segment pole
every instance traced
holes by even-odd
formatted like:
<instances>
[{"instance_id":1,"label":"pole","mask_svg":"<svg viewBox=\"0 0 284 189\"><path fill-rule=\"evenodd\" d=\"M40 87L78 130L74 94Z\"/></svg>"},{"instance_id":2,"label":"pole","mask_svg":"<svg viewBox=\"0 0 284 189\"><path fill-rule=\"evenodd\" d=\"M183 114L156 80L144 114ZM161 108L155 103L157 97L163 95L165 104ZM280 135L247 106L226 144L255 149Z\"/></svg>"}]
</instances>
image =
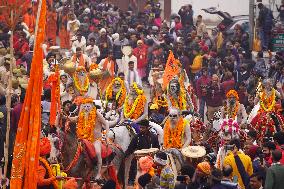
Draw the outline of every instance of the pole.
<instances>
[{"instance_id":1,"label":"pole","mask_svg":"<svg viewBox=\"0 0 284 189\"><path fill-rule=\"evenodd\" d=\"M255 20L254 17L254 0L249 0L249 22L250 26L249 31L249 46L251 51L253 48L254 31L255 24L254 21Z\"/></svg>"},{"instance_id":2,"label":"pole","mask_svg":"<svg viewBox=\"0 0 284 189\"><path fill-rule=\"evenodd\" d=\"M11 102L12 86L13 68L14 62L14 58L13 39L13 33L14 27L11 28L10 45L10 57L11 55L10 63L9 78L7 90L7 95L6 93L7 98L6 102L7 114L7 122L6 139L4 147L4 157L5 161L4 168L4 175L3 180L5 181L7 177L7 171L9 159L9 147L10 129L11 111ZM10 20L11 19L12 26L14 26L14 12L12 8L10 15L11 16ZM6 189L6 184L4 184L2 189Z\"/></svg>"}]
</instances>

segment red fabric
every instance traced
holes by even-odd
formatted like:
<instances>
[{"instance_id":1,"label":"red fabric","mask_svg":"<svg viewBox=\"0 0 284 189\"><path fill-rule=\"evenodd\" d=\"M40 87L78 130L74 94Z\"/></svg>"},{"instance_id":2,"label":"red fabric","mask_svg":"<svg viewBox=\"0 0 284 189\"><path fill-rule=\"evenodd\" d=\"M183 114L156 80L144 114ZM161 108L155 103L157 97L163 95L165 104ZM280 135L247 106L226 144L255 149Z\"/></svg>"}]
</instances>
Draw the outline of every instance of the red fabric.
<instances>
[{"instance_id":1,"label":"red fabric","mask_svg":"<svg viewBox=\"0 0 284 189\"><path fill-rule=\"evenodd\" d=\"M162 24L162 20L159 16L159 18L155 18L154 21L154 25L160 28Z\"/></svg>"},{"instance_id":2,"label":"red fabric","mask_svg":"<svg viewBox=\"0 0 284 189\"><path fill-rule=\"evenodd\" d=\"M206 95L202 94L202 91L201 86L206 86L210 83L211 79L211 77L209 76L202 76L197 80L196 85L196 89L197 97L199 97L199 98Z\"/></svg>"},{"instance_id":3,"label":"red fabric","mask_svg":"<svg viewBox=\"0 0 284 189\"><path fill-rule=\"evenodd\" d=\"M149 48L145 45L141 45L143 46L139 48L140 47L138 47L133 50L133 54L137 59L137 68L144 68L147 64L147 48Z\"/></svg>"},{"instance_id":4,"label":"red fabric","mask_svg":"<svg viewBox=\"0 0 284 189\"><path fill-rule=\"evenodd\" d=\"M283 144L281 149L281 146L276 146L276 149L281 151L282 153L282 157L280 161L280 164L283 165L284 165L284 152L283 148L284 150L284 146ZM268 161L268 164L271 165L273 163L271 155Z\"/></svg>"},{"instance_id":5,"label":"red fabric","mask_svg":"<svg viewBox=\"0 0 284 189\"><path fill-rule=\"evenodd\" d=\"M182 25L180 21L179 23L175 23L175 31L181 30L182 29Z\"/></svg>"},{"instance_id":6,"label":"red fabric","mask_svg":"<svg viewBox=\"0 0 284 189\"><path fill-rule=\"evenodd\" d=\"M109 176L112 180L116 182L116 189L120 189L120 187L117 176L115 167L113 166L115 165L110 165L108 169Z\"/></svg>"},{"instance_id":7,"label":"red fabric","mask_svg":"<svg viewBox=\"0 0 284 189\"><path fill-rule=\"evenodd\" d=\"M225 81L221 83L221 87L224 91L225 94L227 94L227 92L234 89L235 85L235 81L233 79L231 80Z\"/></svg>"},{"instance_id":8,"label":"red fabric","mask_svg":"<svg viewBox=\"0 0 284 189\"><path fill-rule=\"evenodd\" d=\"M96 158L96 154L94 145L89 141L85 139L82 140L86 148L86 150L90 158L92 159ZM101 155L103 159L111 155L112 154L112 150L111 147L108 147L108 149L106 148L106 144L102 143L102 152L101 152L102 154Z\"/></svg>"}]
</instances>

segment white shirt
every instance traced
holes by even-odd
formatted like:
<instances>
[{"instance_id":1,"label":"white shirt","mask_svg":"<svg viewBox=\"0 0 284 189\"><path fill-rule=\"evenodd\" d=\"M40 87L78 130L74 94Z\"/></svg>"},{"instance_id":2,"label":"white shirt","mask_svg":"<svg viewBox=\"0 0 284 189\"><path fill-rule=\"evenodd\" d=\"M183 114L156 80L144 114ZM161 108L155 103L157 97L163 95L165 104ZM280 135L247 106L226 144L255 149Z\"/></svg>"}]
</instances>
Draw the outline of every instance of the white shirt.
<instances>
[{"instance_id":1,"label":"white shirt","mask_svg":"<svg viewBox=\"0 0 284 189\"><path fill-rule=\"evenodd\" d=\"M98 88L97 83L93 82L93 83L89 85L89 88L87 93L86 96L91 97L91 98L96 100L98 95Z\"/></svg>"},{"instance_id":2,"label":"white shirt","mask_svg":"<svg viewBox=\"0 0 284 189\"><path fill-rule=\"evenodd\" d=\"M98 47L99 46L93 45L95 46L88 45L85 50L87 55L92 59L93 58L101 57L100 56L100 51Z\"/></svg>"},{"instance_id":3,"label":"white shirt","mask_svg":"<svg viewBox=\"0 0 284 189\"><path fill-rule=\"evenodd\" d=\"M76 53L76 48L79 47L81 48L84 53L86 49L86 40L84 36L82 36L80 41L78 40L74 41L72 44L72 52L75 53Z\"/></svg>"},{"instance_id":4,"label":"white shirt","mask_svg":"<svg viewBox=\"0 0 284 189\"><path fill-rule=\"evenodd\" d=\"M87 56L88 55L82 54L83 56L83 58L86 66L86 63L88 67L89 67L91 63L91 59ZM80 62L80 58L78 56L75 63L76 68L77 67L78 67ZM74 54L71 60L73 60L74 55L75 56Z\"/></svg>"},{"instance_id":5,"label":"white shirt","mask_svg":"<svg viewBox=\"0 0 284 189\"><path fill-rule=\"evenodd\" d=\"M125 76L125 80L128 87L132 85L134 83L132 82L136 82L138 85L142 86L142 82L139 76L137 71L130 71L128 70L127 74Z\"/></svg>"},{"instance_id":6,"label":"white shirt","mask_svg":"<svg viewBox=\"0 0 284 189\"><path fill-rule=\"evenodd\" d=\"M137 58L133 55L129 56L131 57L127 56L123 56L122 59L122 67L121 69L125 71L123 71L125 75L127 74L128 70L128 63L131 61L135 62L134 63L134 69L136 72L137 68Z\"/></svg>"}]
</instances>

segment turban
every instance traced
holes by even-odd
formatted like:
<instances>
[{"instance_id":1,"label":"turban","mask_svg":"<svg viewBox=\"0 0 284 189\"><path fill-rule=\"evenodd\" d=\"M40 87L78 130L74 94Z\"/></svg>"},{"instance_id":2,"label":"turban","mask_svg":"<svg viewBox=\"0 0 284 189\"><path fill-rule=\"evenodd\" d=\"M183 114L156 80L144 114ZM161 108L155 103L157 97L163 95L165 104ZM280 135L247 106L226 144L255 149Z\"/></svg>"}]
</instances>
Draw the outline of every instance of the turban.
<instances>
[{"instance_id":1,"label":"turban","mask_svg":"<svg viewBox=\"0 0 284 189\"><path fill-rule=\"evenodd\" d=\"M153 158L149 156L144 156L146 157L141 157L139 160L139 165L142 171L142 174L144 174L148 172L151 168L154 163L153 162Z\"/></svg>"},{"instance_id":2,"label":"turban","mask_svg":"<svg viewBox=\"0 0 284 189\"><path fill-rule=\"evenodd\" d=\"M106 29L104 28L103 27L100 31L100 33L106 33Z\"/></svg>"},{"instance_id":3,"label":"turban","mask_svg":"<svg viewBox=\"0 0 284 189\"><path fill-rule=\"evenodd\" d=\"M112 37L114 40L119 39L119 34L118 33L114 33L112 36Z\"/></svg>"},{"instance_id":4,"label":"turban","mask_svg":"<svg viewBox=\"0 0 284 189\"><path fill-rule=\"evenodd\" d=\"M207 162L202 162L198 164L197 167L198 170L207 175L210 175L211 171L211 168L209 163Z\"/></svg>"},{"instance_id":5,"label":"turban","mask_svg":"<svg viewBox=\"0 0 284 189\"><path fill-rule=\"evenodd\" d=\"M227 92L226 97L228 98L232 96L236 98L236 100L239 100L239 97L237 91L233 90L231 90Z\"/></svg>"},{"instance_id":6,"label":"turban","mask_svg":"<svg viewBox=\"0 0 284 189\"><path fill-rule=\"evenodd\" d=\"M49 139L46 137L45 137L41 139L40 144L40 156L44 156L50 154L51 150L51 145Z\"/></svg>"}]
</instances>

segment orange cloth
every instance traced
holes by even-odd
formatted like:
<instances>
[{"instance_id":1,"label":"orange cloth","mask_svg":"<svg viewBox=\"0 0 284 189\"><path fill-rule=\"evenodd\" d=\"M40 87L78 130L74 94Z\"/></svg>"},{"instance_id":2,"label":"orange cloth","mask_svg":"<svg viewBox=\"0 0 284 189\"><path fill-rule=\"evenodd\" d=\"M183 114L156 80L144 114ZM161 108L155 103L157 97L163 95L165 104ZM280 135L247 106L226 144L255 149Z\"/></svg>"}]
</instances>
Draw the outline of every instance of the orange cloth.
<instances>
[{"instance_id":1,"label":"orange cloth","mask_svg":"<svg viewBox=\"0 0 284 189\"><path fill-rule=\"evenodd\" d=\"M70 39L69 32L67 32L67 14L65 15L61 15L62 18L60 19L62 20L60 26L59 33L60 43L60 47L64 49L69 49L70 47Z\"/></svg>"},{"instance_id":2,"label":"orange cloth","mask_svg":"<svg viewBox=\"0 0 284 189\"><path fill-rule=\"evenodd\" d=\"M37 185L40 186L47 186L52 185L53 181L56 180L56 177L53 176L46 179L47 178L44 178L46 174L47 171L45 167L41 165L39 165L37 172Z\"/></svg>"},{"instance_id":3,"label":"orange cloth","mask_svg":"<svg viewBox=\"0 0 284 189\"><path fill-rule=\"evenodd\" d=\"M77 66L81 66L85 68L86 69L85 65L85 61L83 55L84 54L81 54L79 60L79 65ZM72 58L72 62L76 63L77 57L77 56L75 53Z\"/></svg>"},{"instance_id":4,"label":"orange cloth","mask_svg":"<svg viewBox=\"0 0 284 189\"><path fill-rule=\"evenodd\" d=\"M150 156L144 156L146 157L141 157L139 160L139 165L141 169L142 173L143 174L144 174L150 171L153 165L154 165L153 158Z\"/></svg>"},{"instance_id":5,"label":"orange cloth","mask_svg":"<svg viewBox=\"0 0 284 189\"><path fill-rule=\"evenodd\" d=\"M43 82L42 83L43 75L43 51L41 46L44 41L45 34L46 16L46 0L42 0L41 10L39 15L38 30L36 36L36 40L30 73L30 77L22 110L15 142L12 165L10 187L12 189L23 189L21 188L36 189L37 187L37 174L39 159L40 130L41 126L41 97Z\"/></svg>"},{"instance_id":6,"label":"orange cloth","mask_svg":"<svg viewBox=\"0 0 284 189\"><path fill-rule=\"evenodd\" d=\"M178 64L178 62L174 57L174 55L172 51L170 51L166 64L165 71L163 77L163 87L165 90L167 86L173 77L179 74L180 70L180 68Z\"/></svg>"},{"instance_id":7,"label":"orange cloth","mask_svg":"<svg viewBox=\"0 0 284 189\"><path fill-rule=\"evenodd\" d=\"M56 45L56 39L57 23L57 16L56 12L52 11L48 11L47 14L47 22L46 33L46 37L47 39L51 38Z\"/></svg>"},{"instance_id":8,"label":"orange cloth","mask_svg":"<svg viewBox=\"0 0 284 189\"><path fill-rule=\"evenodd\" d=\"M63 189L77 189L78 187L78 185L75 178L71 178L73 179L70 179L67 181L66 182L63 186Z\"/></svg>"},{"instance_id":9,"label":"orange cloth","mask_svg":"<svg viewBox=\"0 0 284 189\"><path fill-rule=\"evenodd\" d=\"M207 175L210 175L211 171L211 168L209 163L207 162L202 162L198 164L197 167L198 170Z\"/></svg>"},{"instance_id":10,"label":"orange cloth","mask_svg":"<svg viewBox=\"0 0 284 189\"><path fill-rule=\"evenodd\" d=\"M50 154L51 150L51 145L49 139L46 137L45 137L41 139L40 144L40 156L44 156Z\"/></svg>"},{"instance_id":11,"label":"orange cloth","mask_svg":"<svg viewBox=\"0 0 284 189\"><path fill-rule=\"evenodd\" d=\"M106 77L107 76L103 76L102 80L100 82L100 86L99 84L101 91L102 95L104 93L106 89L109 84L110 83L111 83L114 78L115 73L114 70L115 63L111 59L110 63L111 65L109 69L108 70L108 65L109 61L108 58L106 58L103 64L102 69L103 72L108 71L110 75Z\"/></svg>"},{"instance_id":12,"label":"orange cloth","mask_svg":"<svg viewBox=\"0 0 284 189\"><path fill-rule=\"evenodd\" d=\"M25 22L28 27L29 29L30 34L31 33L33 33L35 28L36 21L34 16L33 15L29 15L27 12L23 17L24 24Z\"/></svg>"},{"instance_id":13,"label":"orange cloth","mask_svg":"<svg viewBox=\"0 0 284 189\"><path fill-rule=\"evenodd\" d=\"M57 69L55 73L50 75L48 79L48 81L51 85L51 99L50 116L50 121L49 121L51 126L55 126L57 112L61 110L60 105L60 74L58 68Z\"/></svg>"}]
</instances>

